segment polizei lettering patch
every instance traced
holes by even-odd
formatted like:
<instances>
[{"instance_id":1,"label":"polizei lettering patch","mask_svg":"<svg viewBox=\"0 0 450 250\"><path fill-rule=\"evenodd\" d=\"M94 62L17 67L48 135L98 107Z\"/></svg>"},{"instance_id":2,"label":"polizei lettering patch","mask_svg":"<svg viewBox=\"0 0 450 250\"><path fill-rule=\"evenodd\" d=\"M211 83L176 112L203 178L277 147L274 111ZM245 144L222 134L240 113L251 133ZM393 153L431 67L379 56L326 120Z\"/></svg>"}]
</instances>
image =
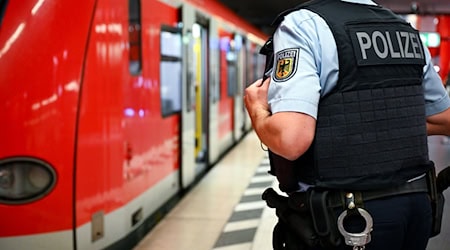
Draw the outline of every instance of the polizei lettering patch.
<instances>
[{"instance_id":1,"label":"polizei lettering patch","mask_svg":"<svg viewBox=\"0 0 450 250\"><path fill-rule=\"evenodd\" d=\"M297 48L293 48L295 49L286 49L278 52L275 57L276 63L276 70L274 73L274 80L279 82L282 81L286 81L292 77L296 71L297 70L297 66L299 54L299 49Z\"/></svg>"},{"instance_id":2,"label":"polizei lettering patch","mask_svg":"<svg viewBox=\"0 0 450 250\"><path fill-rule=\"evenodd\" d=\"M348 28L357 62L357 64L362 66L367 65L392 64L425 64L425 58L424 51L419 34L416 30L405 24L403 25L388 23L382 24L365 24L349 25Z\"/></svg>"}]
</instances>

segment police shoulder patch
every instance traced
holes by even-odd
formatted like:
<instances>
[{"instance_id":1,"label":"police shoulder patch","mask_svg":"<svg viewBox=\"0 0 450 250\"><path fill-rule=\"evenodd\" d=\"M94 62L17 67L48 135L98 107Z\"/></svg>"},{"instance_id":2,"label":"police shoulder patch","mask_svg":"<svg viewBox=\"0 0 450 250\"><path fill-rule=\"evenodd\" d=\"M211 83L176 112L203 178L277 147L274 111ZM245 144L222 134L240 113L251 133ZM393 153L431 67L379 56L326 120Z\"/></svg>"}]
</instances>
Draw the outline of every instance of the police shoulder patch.
<instances>
[{"instance_id":1,"label":"police shoulder patch","mask_svg":"<svg viewBox=\"0 0 450 250\"><path fill-rule=\"evenodd\" d=\"M300 50L298 49L300 48L289 48L291 49L287 49L277 52L275 57L276 63L276 70L274 73L274 80L280 82L289 80L295 73L297 69L298 59Z\"/></svg>"}]
</instances>

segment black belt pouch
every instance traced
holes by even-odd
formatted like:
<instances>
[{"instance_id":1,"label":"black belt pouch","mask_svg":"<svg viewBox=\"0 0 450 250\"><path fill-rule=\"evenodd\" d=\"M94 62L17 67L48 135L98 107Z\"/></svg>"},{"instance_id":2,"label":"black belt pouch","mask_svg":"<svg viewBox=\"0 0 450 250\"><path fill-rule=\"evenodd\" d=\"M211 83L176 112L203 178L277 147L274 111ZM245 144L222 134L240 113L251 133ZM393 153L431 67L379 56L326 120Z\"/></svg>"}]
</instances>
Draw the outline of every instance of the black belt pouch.
<instances>
[{"instance_id":1,"label":"black belt pouch","mask_svg":"<svg viewBox=\"0 0 450 250\"><path fill-rule=\"evenodd\" d=\"M435 168L434 166L427 172L427 176L428 192L430 197L432 210L432 228L430 238L440 234L443 214L443 210L445 201L445 199L442 193L438 193L436 183L436 175Z\"/></svg>"}]
</instances>

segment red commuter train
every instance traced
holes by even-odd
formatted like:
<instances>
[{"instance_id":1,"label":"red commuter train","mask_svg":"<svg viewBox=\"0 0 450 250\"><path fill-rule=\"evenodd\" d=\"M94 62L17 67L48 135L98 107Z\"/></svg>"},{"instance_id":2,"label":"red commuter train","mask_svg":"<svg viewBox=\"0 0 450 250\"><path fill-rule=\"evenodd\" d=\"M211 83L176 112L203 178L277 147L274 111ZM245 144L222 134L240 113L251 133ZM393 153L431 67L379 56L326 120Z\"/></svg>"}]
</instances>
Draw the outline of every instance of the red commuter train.
<instances>
[{"instance_id":1,"label":"red commuter train","mask_svg":"<svg viewBox=\"0 0 450 250\"><path fill-rule=\"evenodd\" d=\"M242 98L245 85L262 75L264 59L257 53L267 37L215 0L24 0L18 1L0 0L0 113L3 118L0 131L0 244L1 250L20 249L127 249L136 244L180 195L191 187L212 166L251 129Z\"/></svg>"}]
</instances>

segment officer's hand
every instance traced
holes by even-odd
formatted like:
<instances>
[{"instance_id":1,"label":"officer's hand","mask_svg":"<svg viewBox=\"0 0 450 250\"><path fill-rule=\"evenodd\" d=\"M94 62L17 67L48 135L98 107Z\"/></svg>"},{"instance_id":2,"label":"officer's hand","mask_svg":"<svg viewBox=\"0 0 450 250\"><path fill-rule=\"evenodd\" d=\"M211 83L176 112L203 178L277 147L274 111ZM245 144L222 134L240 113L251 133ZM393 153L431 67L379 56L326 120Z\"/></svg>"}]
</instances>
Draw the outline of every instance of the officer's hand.
<instances>
[{"instance_id":1,"label":"officer's hand","mask_svg":"<svg viewBox=\"0 0 450 250\"><path fill-rule=\"evenodd\" d=\"M246 88L245 93L244 99L246 108L251 118L262 112L267 113L268 116L270 113L267 96L270 82L270 77L263 82L261 78Z\"/></svg>"}]
</instances>

